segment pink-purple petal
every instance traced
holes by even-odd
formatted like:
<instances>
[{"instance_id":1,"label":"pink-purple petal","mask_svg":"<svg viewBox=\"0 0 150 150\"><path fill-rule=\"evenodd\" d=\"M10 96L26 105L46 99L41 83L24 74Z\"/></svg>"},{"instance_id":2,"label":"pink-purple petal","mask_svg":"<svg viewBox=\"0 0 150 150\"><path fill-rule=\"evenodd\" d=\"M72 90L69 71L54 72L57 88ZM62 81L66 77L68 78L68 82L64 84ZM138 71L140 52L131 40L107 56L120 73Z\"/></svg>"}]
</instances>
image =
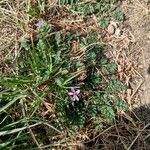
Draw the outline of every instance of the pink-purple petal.
<instances>
[{"instance_id":1,"label":"pink-purple petal","mask_svg":"<svg viewBox=\"0 0 150 150\"><path fill-rule=\"evenodd\" d=\"M77 89L72 87L70 92L68 92L68 94L70 97L72 101L79 101L79 96L78 96L80 92L80 89Z\"/></svg>"},{"instance_id":2,"label":"pink-purple petal","mask_svg":"<svg viewBox=\"0 0 150 150\"><path fill-rule=\"evenodd\" d=\"M38 21L36 25L38 28L42 28L44 26L45 22L43 20L39 20L41 21Z\"/></svg>"},{"instance_id":3,"label":"pink-purple petal","mask_svg":"<svg viewBox=\"0 0 150 150\"><path fill-rule=\"evenodd\" d=\"M77 97L76 100L79 101L79 97Z\"/></svg>"},{"instance_id":4,"label":"pink-purple petal","mask_svg":"<svg viewBox=\"0 0 150 150\"><path fill-rule=\"evenodd\" d=\"M79 101L79 97L76 95L74 95L73 98L77 101Z\"/></svg>"},{"instance_id":5,"label":"pink-purple petal","mask_svg":"<svg viewBox=\"0 0 150 150\"><path fill-rule=\"evenodd\" d=\"M75 101L77 100L73 97L75 96L71 97L72 102L73 101Z\"/></svg>"},{"instance_id":6,"label":"pink-purple petal","mask_svg":"<svg viewBox=\"0 0 150 150\"><path fill-rule=\"evenodd\" d=\"M80 89L77 89L76 92L77 96L80 92Z\"/></svg>"},{"instance_id":7,"label":"pink-purple petal","mask_svg":"<svg viewBox=\"0 0 150 150\"><path fill-rule=\"evenodd\" d=\"M68 94L69 96L73 96L75 94L72 92L68 92Z\"/></svg>"}]
</instances>

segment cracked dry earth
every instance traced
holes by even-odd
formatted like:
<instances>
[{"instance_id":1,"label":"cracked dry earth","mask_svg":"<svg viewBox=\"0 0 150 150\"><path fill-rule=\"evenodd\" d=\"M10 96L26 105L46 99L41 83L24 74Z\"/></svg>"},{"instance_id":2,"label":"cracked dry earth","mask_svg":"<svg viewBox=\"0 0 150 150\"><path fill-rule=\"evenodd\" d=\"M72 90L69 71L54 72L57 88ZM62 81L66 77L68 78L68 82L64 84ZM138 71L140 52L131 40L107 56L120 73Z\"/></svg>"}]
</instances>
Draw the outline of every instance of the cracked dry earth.
<instances>
[{"instance_id":1,"label":"cracked dry earth","mask_svg":"<svg viewBox=\"0 0 150 150\"><path fill-rule=\"evenodd\" d=\"M126 19L125 24L127 29L132 37L132 42L129 47L133 57L133 58L136 64L137 63L139 67L138 71L140 75L137 79L134 79L135 85L135 89L138 88L138 96L139 94L138 102L138 106L145 105L150 105L150 0L126 0L128 1L124 1L122 5L122 8L126 16Z\"/></svg>"}]
</instances>

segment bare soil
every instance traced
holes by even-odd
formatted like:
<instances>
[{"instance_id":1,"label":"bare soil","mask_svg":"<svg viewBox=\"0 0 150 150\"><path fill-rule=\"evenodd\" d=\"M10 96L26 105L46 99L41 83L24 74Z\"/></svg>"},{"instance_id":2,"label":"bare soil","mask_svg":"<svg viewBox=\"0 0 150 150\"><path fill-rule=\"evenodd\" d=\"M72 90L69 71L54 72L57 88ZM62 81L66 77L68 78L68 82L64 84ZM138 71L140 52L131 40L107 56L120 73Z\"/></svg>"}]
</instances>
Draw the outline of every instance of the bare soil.
<instances>
[{"instance_id":1,"label":"bare soil","mask_svg":"<svg viewBox=\"0 0 150 150\"><path fill-rule=\"evenodd\" d=\"M134 89L138 91L138 96L139 94L138 100L138 104L142 105L146 105L150 104L150 8L150 0L128 0L123 2L122 7L126 16L126 20L124 24L126 29L131 37L132 37L132 41L130 44L129 48L132 55L132 60L137 63L139 67L138 70L138 78L134 78Z\"/></svg>"}]
</instances>

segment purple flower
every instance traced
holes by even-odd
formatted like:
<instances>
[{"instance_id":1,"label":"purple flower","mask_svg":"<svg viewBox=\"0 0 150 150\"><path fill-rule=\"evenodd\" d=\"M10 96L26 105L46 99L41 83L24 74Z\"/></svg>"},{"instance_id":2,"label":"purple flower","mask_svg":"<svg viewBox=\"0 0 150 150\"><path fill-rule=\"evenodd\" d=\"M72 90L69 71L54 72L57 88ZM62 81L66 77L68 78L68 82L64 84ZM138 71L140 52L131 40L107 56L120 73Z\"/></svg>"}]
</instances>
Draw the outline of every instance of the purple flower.
<instances>
[{"instance_id":1,"label":"purple flower","mask_svg":"<svg viewBox=\"0 0 150 150\"><path fill-rule=\"evenodd\" d=\"M46 23L42 20L41 20L37 22L36 25L37 28L42 28L45 24Z\"/></svg>"},{"instance_id":2,"label":"purple flower","mask_svg":"<svg viewBox=\"0 0 150 150\"><path fill-rule=\"evenodd\" d=\"M72 91L68 92L68 94L71 98L72 101L79 101L79 97L80 89L71 88L71 90Z\"/></svg>"}]
</instances>

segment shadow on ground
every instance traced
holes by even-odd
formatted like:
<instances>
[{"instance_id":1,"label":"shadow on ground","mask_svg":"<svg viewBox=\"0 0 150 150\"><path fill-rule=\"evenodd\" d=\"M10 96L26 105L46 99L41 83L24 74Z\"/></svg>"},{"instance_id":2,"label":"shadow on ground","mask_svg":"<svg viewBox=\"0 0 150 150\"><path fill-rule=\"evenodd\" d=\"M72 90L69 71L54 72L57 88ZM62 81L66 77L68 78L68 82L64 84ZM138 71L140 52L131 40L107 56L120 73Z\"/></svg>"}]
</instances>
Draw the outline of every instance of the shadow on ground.
<instances>
[{"instance_id":1,"label":"shadow on ground","mask_svg":"<svg viewBox=\"0 0 150 150\"><path fill-rule=\"evenodd\" d=\"M148 105L143 105L138 108L136 108L135 107L134 112L137 117L137 119L138 119L144 123L146 126L146 124L150 124L150 104Z\"/></svg>"}]
</instances>

